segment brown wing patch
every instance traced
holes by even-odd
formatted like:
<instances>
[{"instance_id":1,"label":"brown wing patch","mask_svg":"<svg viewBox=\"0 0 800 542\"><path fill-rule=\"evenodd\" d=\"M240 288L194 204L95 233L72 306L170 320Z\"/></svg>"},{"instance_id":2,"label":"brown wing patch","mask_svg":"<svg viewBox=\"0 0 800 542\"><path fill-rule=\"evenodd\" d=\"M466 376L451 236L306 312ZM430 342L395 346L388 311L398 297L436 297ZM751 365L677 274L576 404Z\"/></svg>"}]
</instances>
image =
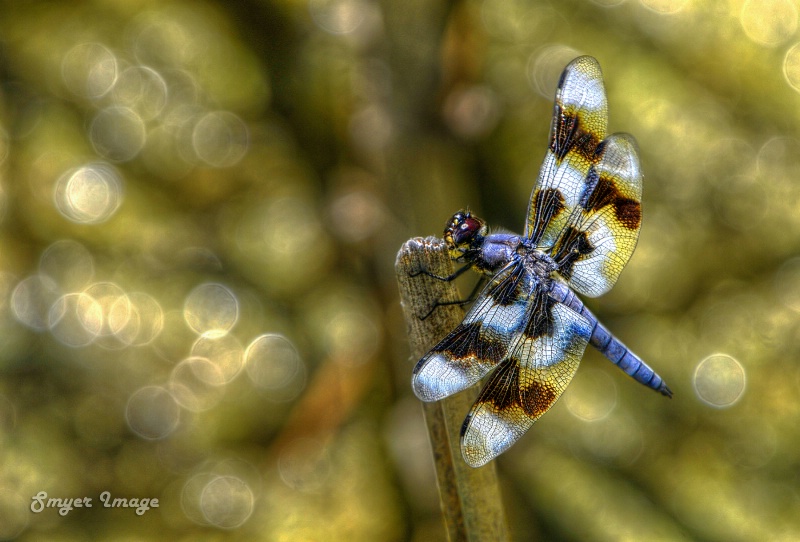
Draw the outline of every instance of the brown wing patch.
<instances>
[{"instance_id":1,"label":"brown wing patch","mask_svg":"<svg viewBox=\"0 0 800 542\"><path fill-rule=\"evenodd\" d=\"M470 359L478 358L487 362L494 364L504 358L507 352L507 345L498 337L493 336L491 329L486 327L480 322L473 322L468 325L460 324L453 332L440 342L437 348L440 352L446 352L455 363L463 363Z\"/></svg>"},{"instance_id":2,"label":"brown wing patch","mask_svg":"<svg viewBox=\"0 0 800 542\"><path fill-rule=\"evenodd\" d=\"M568 113L560 104L556 103L554 110L553 128L549 148L555 155L557 163L561 162L571 151L588 163L592 162L597 147L603 134L597 134L583 128L579 112Z\"/></svg>"},{"instance_id":3,"label":"brown wing patch","mask_svg":"<svg viewBox=\"0 0 800 542\"><path fill-rule=\"evenodd\" d=\"M458 392L476 383L507 356L511 346L523 332L526 323L529 289L535 282L525 276L528 272L520 260L510 263L491 279L461 323L425 355L414 368L412 379L412 387L416 395L424 401L435 401Z\"/></svg>"},{"instance_id":4,"label":"brown wing patch","mask_svg":"<svg viewBox=\"0 0 800 542\"><path fill-rule=\"evenodd\" d=\"M543 415L556 401L560 393L549 381L532 380L527 387L521 389L520 394L522 406L528 416L537 419Z\"/></svg>"},{"instance_id":5,"label":"brown wing patch","mask_svg":"<svg viewBox=\"0 0 800 542\"><path fill-rule=\"evenodd\" d=\"M537 217L533 231L530 232L530 236L534 243L540 239L546 226L551 223L557 222L566 209L566 205L565 200L560 190L552 187L546 187L541 189L535 189L530 205Z\"/></svg>"},{"instance_id":6,"label":"brown wing patch","mask_svg":"<svg viewBox=\"0 0 800 542\"><path fill-rule=\"evenodd\" d=\"M559 266L559 273L566 279L571 279L574 265L584 255L591 254L594 249L593 245L589 241L587 233L570 226L566 228L553 250L553 257Z\"/></svg>"},{"instance_id":7,"label":"brown wing patch","mask_svg":"<svg viewBox=\"0 0 800 542\"><path fill-rule=\"evenodd\" d=\"M552 335L544 334L535 338L524 332L512 347L510 357L499 365L489 379L462 426L461 446L463 455L468 464L475 466L483 465L513 445L556 401L575 374L581 357L591 335L591 325L584 317L556 301L548 309L548 319L552 324Z\"/></svg>"},{"instance_id":8,"label":"brown wing patch","mask_svg":"<svg viewBox=\"0 0 800 542\"><path fill-rule=\"evenodd\" d=\"M597 162L597 149L606 134L607 120L607 101L600 68L596 60L590 57L585 56L574 59L564 70L556 93L547 150L531 198L524 235L543 248L551 247L576 207L584 187L584 179L591 166Z\"/></svg>"},{"instance_id":9,"label":"brown wing patch","mask_svg":"<svg viewBox=\"0 0 800 542\"><path fill-rule=\"evenodd\" d=\"M491 380L491 386L487 385L483 392L478 400L492 405L496 411L501 411L509 409L519 404L519 360L509 358L497 370Z\"/></svg>"},{"instance_id":10,"label":"brown wing patch","mask_svg":"<svg viewBox=\"0 0 800 542\"><path fill-rule=\"evenodd\" d=\"M609 205L613 206L616 221L624 227L630 230L635 230L639 228L641 224L641 203L634 199L624 196L617 187L613 178L602 175L598 179L595 187L588 199L582 206L587 211L592 212L596 212Z\"/></svg>"},{"instance_id":11,"label":"brown wing patch","mask_svg":"<svg viewBox=\"0 0 800 542\"><path fill-rule=\"evenodd\" d=\"M491 386L487 386L478 401L491 406L492 410L500 415L504 412L512 413L521 409L529 417L537 419L549 409L556 400L559 394L551 382L533 379L526 383L524 389L520 382L521 368L520 360L511 357L499 368L491 380ZM462 428L462 433L469 424L469 417Z\"/></svg>"},{"instance_id":12,"label":"brown wing patch","mask_svg":"<svg viewBox=\"0 0 800 542\"><path fill-rule=\"evenodd\" d=\"M526 271L522 265L517 265L506 274L499 280L495 280L495 286L486 292L487 297L491 299L496 305L503 307L507 307L514 304L527 297L528 293L524 289L526 286L526 281L520 280Z\"/></svg>"},{"instance_id":13,"label":"brown wing patch","mask_svg":"<svg viewBox=\"0 0 800 542\"><path fill-rule=\"evenodd\" d=\"M573 289L585 295L597 296L610 290L635 249L642 218L642 175L635 141L630 135L618 133L607 137L598 148L597 160L587 171L578 205L570 215L552 248L551 254L559 265L559 271Z\"/></svg>"},{"instance_id":14,"label":"brown wing patch","mask_svg":"<svg viewBox=\"0 0 800 542\"><path fill-rule=\"evenodd\" d=\"M524 333L525 338L534 339L545 336L552 336L555 331L555 324L552 311L556 301L549 297L542 287L535 292L534 305L531 316Z\"/></svg>"}]
</instances>

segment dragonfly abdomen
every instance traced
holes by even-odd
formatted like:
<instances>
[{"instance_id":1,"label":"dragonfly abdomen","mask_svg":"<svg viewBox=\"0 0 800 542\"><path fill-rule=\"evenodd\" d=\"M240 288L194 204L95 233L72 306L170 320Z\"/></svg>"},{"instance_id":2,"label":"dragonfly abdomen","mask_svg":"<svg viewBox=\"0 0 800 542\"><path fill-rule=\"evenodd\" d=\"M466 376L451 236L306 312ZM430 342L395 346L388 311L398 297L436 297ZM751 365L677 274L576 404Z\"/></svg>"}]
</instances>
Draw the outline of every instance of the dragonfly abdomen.
<instances>
[{"instance_id":1,"label":"dragonfly abdomen","mask_svg":"<svg viewBox=\"0 0 800 542\"><path fill-rule=\"evenodd\" d=\"M672 392L657 373L610 332L583 303L566 284L554 280L551 285L550 294L552 298L564 304L588 320L592 328L592 334L588 342L613 363L637 381L669 397L673 396Z\"/></svg>"}]
</instances>

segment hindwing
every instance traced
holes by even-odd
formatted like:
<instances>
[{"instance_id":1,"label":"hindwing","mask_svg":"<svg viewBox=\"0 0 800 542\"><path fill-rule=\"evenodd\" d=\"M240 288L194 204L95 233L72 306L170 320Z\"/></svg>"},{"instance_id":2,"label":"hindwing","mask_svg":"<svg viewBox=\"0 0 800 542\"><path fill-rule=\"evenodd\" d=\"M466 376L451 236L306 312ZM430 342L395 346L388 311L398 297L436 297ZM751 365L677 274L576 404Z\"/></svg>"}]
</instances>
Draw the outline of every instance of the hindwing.
<instances>
[{"instance_id":1,"label":"hindwing","mask_svg":"<svg viewBox=\"0 0 800 542\"><path fill-rule=\"evenodd\" d=\"M531 305L529 323L513 345L509 355L492 374L464 422L461 441L462 455L469 465L477 467L489 462L511 446L555 403L574 376L592 332L591 326L585 318L568 307L553 300L542 290L535 298L536 302Z\"/></svg>"},{"instance_id":2,"label":"hindwing","mask_svg":"<svg viewBox=\"0 0 800 542\"><path fill-rule=\"evenodd\" d=\"M415 394L423 401L435 401L472 386L509 355L509 347L523 331L532 285L529 274L518 259L503 267L486 285L473 306L459 325L427 353L417 364L413 372L412 385Z\"/></svg>"},{"instance_id":3,"label":"hindwing","mask_svg":"<svg viewBox=\"0 0 800 542\"><path fill-rule=\"evenodd\" d=\"M612 287L635 249L641 224L642 175L635 141L631 135L619 133L608 137L598 146L598 162L591 166L585 180L580 199L551 250L551 255L558 265L558 270L573 289L582 294L593 297L601 295Z\"/></svg>"}]
</instances>

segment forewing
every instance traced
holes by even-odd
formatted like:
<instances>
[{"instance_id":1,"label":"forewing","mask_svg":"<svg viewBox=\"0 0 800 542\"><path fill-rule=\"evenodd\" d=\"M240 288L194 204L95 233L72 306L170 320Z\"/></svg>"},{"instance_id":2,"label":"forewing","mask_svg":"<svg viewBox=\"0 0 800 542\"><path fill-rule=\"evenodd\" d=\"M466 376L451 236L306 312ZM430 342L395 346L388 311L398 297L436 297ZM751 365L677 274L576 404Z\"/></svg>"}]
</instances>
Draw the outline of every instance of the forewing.
<instances>
[{"instance_id":1,"label":"forewing","mask_svg":"<svg viewBox=\"0 0 800 542\"><path fill-rule=\"evenodd\" d=\"M607 101L600 67L597 61L589 56L581 56L572 61L563 71L556 94L548 148L529 202L525 236L531 238L538 247L551 247L564 227L573 210L577 206L584 187L584 181L592 164L597 163L596 150L607 131Z\"/></svg>"},{"instance_id":2,"label":"forewing","mask_svg":"<svg viewBox=\"0 0 800 542\"><path fill-rule=\"evenodd\" d=\"M542 290L535 297L529 322L512 347L511 354L491 376L464 422L461 435L462 456L469 465L476 467L486 464L513 445L556 401L574 376L592 331L589 321L563 304L554 301Z\"/></svg>"},{"instance_id":3,"label":"forewing","mask_svg":"<svg viewBox=\"0 0 800 542\"><path fill-rule=\"evenodd\" d=\"M531 278L518 259L510 263L496 274L484 288L477 300L462 322L448 335L434 347L417 363L412 375L412 387L418 398L424 401L436 401L472 386L508 355L509 347L523 331L532 285Z\"/></svg>"},{"instance_id":4,"label":"forewing","mask_svg":"<svg viewBox=\"0 0 800 542\"><path fill-rule=\"evenodd\" d=\"M613 134L604 140L597 150L598 160L588 171L579 201L551 252L560 273L574 290L587 296L600 296L612 287L635 249L641 223L642 174L635 140L629 134Z\"/></svg>"}]
</instances>

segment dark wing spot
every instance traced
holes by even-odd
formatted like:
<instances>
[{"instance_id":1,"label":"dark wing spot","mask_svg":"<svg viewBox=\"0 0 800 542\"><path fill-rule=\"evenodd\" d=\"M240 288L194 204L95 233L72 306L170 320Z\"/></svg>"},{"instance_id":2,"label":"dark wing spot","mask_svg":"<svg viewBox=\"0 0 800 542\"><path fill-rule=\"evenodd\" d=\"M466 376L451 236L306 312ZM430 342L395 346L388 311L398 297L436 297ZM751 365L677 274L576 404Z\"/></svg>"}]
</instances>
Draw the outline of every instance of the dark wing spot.
<instances>
[{"instance_id":1,"label":"dark wing spot","mask_svg":"<svg viewBox=\"0 0 800 542\"><path fill-rule=\"evenodd\" d=\"M627 198L618 198L615 202L615 213L618 221L626 228L632 230L638 229L640 226L642 217L641 212L641 204L635 200Z\"/></svg>"},{"instance_id":2,"label":"dark wing spot","mask_svg":"<svg viewBox=\"0 0 800 542\"><path fill-rule=\"evenodd\" d=\"M520 402L519 383L519 362L514 359L507 359L501 366L496 369L464 421L459 435L463 438L473 418L473 413L483 405L490 405L493 410L501 413L505 410L514 408Z\"/></svg>"},{"instance_id":3,"label":"dark wing spot","mask_svg":"<svg viewBox=\"0 0 800 542\"><path fill-rule=\"evenodd\" d=\"M440 350L448 353L455 358L466 358L476 355L475 345L479 340L480 336L481 326L481 322L473 322L466 325L461 324L449 335L440 344Z\"/></svg>"},{"instance_id":4,"label":"dark wing spot","mask_svg":"<svg viewBox=\"0 0 800 542\"><path fill-rule=\"evenodd\" d=\"M555 188L547 188L537 191L534 201L536 208L543 219L548 222L562 213L566 208L565 200L560 190Z\"/></svg>"},{"instance_id":5,"label":"dark wing spot","mask_svg":"<svg viewBox=\"0 0 800 542\"><path fill-rule=\"evenodd\" d=\"M521 402L522 407L527 414L533 418L538 418L548 410L557 399L557 394L553 387L546 382L534 380L520 390Z\"/></svg>"},{"instance_id":6,"label":"dark wing spot","mask_svg":"<svg viewBox=\"0 0 800 542\"><path fill-rule=\"evenodd\" d=\"M519 403L519 363L517 359L509 358L499 367L495 371L476 402L476 404L481 403L489 403L493 405L497 411L501 411L510 408ZM468 425L469 418L465 423L464 428Z\"/></svg>"},{"instance_id":7,"label":"dark wing spot","mask_svg":"<svg viewBox=\"0 0 800 542\"><path fill-rule=\"evenodd\" d=\"M566 208L565 200L560 190L555 188L545 188L536 191L533 197L532 205L535 210L535 226L534 230L531 234L531 238L535 245L540 240L541 236L549 223L560 215Z\"/></svg>"},{"instance_id":8,"label":"dark wing spot","mask_svg":"<svg viewBox=\"0 0 800 542\"><path fill-rule=\"evenodd\" d=\"M561 162L568 153L573 150L590 162L596 161L596 150L601 141L591 132L583 129L579 115L565 113L561 105L556 104L554 108L553 126L550 144L550 149L556 157L557 162Z\"/></svg>"},{"instance_id":9,"label":"dark wing spot","mask_svg":"<svg viewBox=\"0 0 800 542\"><path fill-rule=\"evenodd\" d=\"M526 293L522 291L524 285L521 279L526 271L520 261L510 273L488 292L489 295L494 303L503 306L508 306L517 302Z\"/></svg>"},{"instance_id":10,"label":"dark wing spot","mask_svg":"<svg viewBox=\"0 0 800 542\"><path fill-rule=\"evenodd\" d=\"M604 177L596 177L592 183L587 185L586 189L591 191L586 199L582 198L584 208L588 211L592 210L596 211L614 202L620 195L618 190L612 181ZM596 170L592 169L595 176L597 176Z\"/></svg>"},{"instance_id":11,"label":"dark wing spot","mask_svg":"<svg viewBox=\"0 0 800 542\"><path fill-rule=\"evenodd\" d=\"M557 161L560 162L571 148L571 142L578 127L578 118L573 115L568 115L564 113L562 107L556 103L554 108L553 127L550 145L550 150L555 154Z\"/></svg>"},{"instance_id":12,"label":"dark wing spot","mask_svg":"<svg viewBox=\"0 0 800 542\"><path fill-rule=\"evenodd\" d=\"M466 325L461 324L437 346L437 351L447 353L451 359L457 362L476 358L491 363L496 363L505 357L507 350L506 346L500 341L482 332L484 328L480 322L473 322Z\"/></svg>"},{"instance_id":13,"label":"dark wing spot","mask_svg":"<svg viewBox=\"0 0 800 542\"><path fill-rule=\"evenodd\" d=\"M594 171L593 167L587 177L586 192L591 191L588 197L581 197L581 206L588 211L598 211L608 205L613 205L616 218L627 229L637 229L641 223L641 206L639 202L622 195L613 180L601 176L595 180L590 173Z\"/></svg>"},{"instance_id":14,"label":"dark wing spot","mask_svg":"<svg viewBox=\"0 0 800 542\"><path fill-rule=\"evenodd\" d=\"M521 388L520 377L520 361L514 358L509 358L497 370L476 403L489 403L499 412L513 408L519 405L525 413L533 418L537 418L546 412L557 399L556 390L546 382L535 380L525 384L525 388ZM469 423L469 416L462 427L462 436Z\"/></svg>"},{"instance_id":15,"label":"dark wing spot","mask_svg":"<svg viewBox=\"0 0 800 542\"><path fill-rule=\"evenodd\" d=\"M559 273L565 278L569 280L572 276L572 272L575 262L593 251L594 247L588 239L587 233L570 226L565 229L555 246L553 257L557 264Z\"/></svg>"},{"instance_id":16,"label":"dark wing spot","mask_svg":"<svg viewBox=\"0 0 800 542\"><path fill-rule=\"evenodd\" d=\"M533 307L531 309L531 317L528 322L524 332L525 336L534 339L544 336L552 336L555 329L555 324L552 312L553 307L556 302L545 292L543 288L537 288L535 295Z\"/></svg>"},{"instance_id":17,"label":"dark wing spot","mask_svg":"<svg viewBox=\"0 0 800 542\"><path fill-rule=\"evenodd\" d=\"M584 189L579 200L579 204L583 209L588 210L590 209L590 199L595 192L600 179L599 174L595 166L591 165L588 171L584 183Z\"/></svg>"}]
</instances>

